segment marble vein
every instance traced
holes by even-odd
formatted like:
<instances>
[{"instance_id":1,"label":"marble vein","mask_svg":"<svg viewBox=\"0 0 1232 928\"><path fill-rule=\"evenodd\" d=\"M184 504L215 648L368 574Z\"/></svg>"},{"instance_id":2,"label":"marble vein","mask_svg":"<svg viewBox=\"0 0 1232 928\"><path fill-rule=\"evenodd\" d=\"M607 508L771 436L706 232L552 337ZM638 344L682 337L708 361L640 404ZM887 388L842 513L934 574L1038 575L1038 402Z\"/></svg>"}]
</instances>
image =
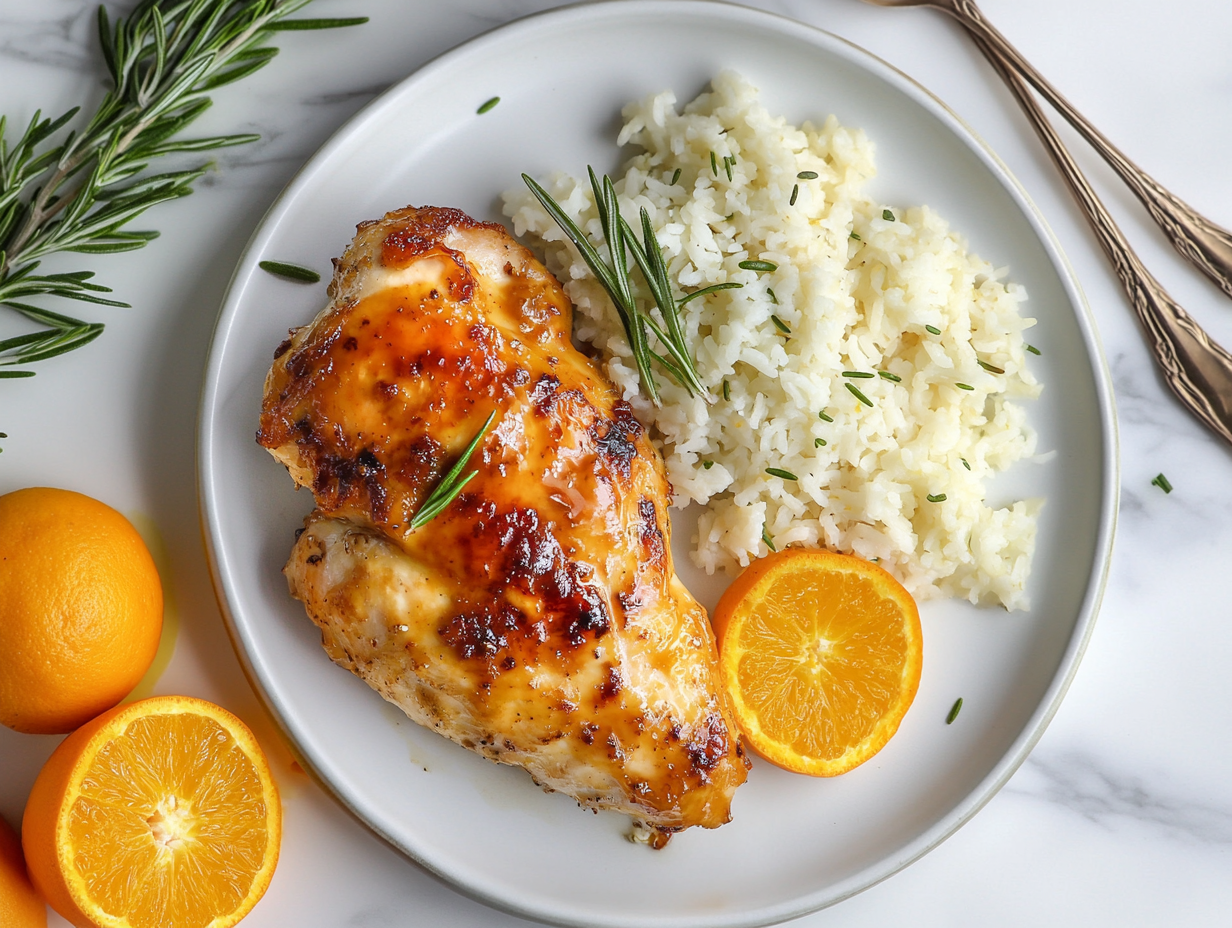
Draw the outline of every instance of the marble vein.
<instances>
[{"instance_id":1,"label":"marble vein","mask_svg":"<svg viewBox=\"0 0 1232 928\"><path fill-rule=\"evenodd\" d=\"M1158 829L1174 839L1210 845L1232 845L1232 809L1207 803L1198 798L1168 791L1157 783L1151 785L1133 774L1111 771L1092 755L1075 752L1044 757L1037 751L1007 786L1005 792L1048 802L1068 809L1099 826L1111 830L1128 820Z\"/></svg>"}]
</instances>

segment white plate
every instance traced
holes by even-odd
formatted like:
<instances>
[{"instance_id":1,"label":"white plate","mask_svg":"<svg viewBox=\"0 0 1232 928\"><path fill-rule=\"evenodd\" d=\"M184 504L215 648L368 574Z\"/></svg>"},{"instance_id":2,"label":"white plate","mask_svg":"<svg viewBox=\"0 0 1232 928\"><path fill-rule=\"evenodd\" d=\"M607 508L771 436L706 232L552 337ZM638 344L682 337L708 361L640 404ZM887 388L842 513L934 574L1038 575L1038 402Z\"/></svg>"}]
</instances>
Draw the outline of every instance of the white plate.
<instances>
[{"instance_id":1,"label":"white plate","mask_svg":"<svg viewBox=\"0 0 1232 928\"><path fill-rule=\"evenodd\" d=\"M250 678L316 775L363 821L418 862L471 895L515 913L560 923L602 926L737 926L776 922L836 902L893 873L947 837L992 796L1022 761L1059 705L1091 631L1110 555L1118 482L1110 386L1088 311L1050 232L1001 164L938 100L883 62L831 35L768 14L716 3L632 1L569 8L515 22L449 52L388 92L352 120L309 162L267 215L237 269L212 345L200 425L200 489L216 581L236 646ZM289 597L280 570L310 499L254 441L263 377L287 328L307 322L323 303L323 288L285 283L256 269L260 258L287 260L326 270L351 237L356 223L409 203L457 206L480 218L500 219L499 192L520 183L519 174L616 168L624 156L613 147L622 104L666 87L688 100L724 67L738 69L762 88L768 108L797 122L834 112L845 125L864 127L878 146L877 197L892 203L931 205L968 236L975 250L1027 286L1040 356L1032 362L1046 389L1029 414L1053 460L1019 465L994 487L995 497L1046 496L1027 614L950 603L926 604L924 676L917 699L896 738L875 759L840 779L814 780L758 763L734 800L734 822L716 831L690 830L657 853L623 841L624 817L584 814L566 797L541 793L522 771L488 762L409 722L355 677L330 663L301 605ZM678 548L682 577L714 602L715 583L700 583ZM959 695L966 701L957 723L945 725L946 712ZM475 108L496 94L501 104L481 117Z\"/></svg>"}]
</instances>

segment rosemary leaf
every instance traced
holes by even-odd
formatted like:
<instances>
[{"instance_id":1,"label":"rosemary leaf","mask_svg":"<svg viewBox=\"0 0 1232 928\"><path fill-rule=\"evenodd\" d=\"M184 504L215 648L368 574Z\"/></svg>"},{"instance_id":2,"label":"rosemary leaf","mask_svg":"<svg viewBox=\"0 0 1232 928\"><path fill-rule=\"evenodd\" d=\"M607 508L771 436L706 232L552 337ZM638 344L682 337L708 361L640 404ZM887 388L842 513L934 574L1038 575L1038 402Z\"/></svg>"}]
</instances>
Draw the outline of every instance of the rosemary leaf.
<instances>
[{"instance_id":1,"label":"rosemary leaf","mask_svg":"<svg viewBox=\"0 0 1232 928\"><path fill-rule=\"evenodd\" d=\"M771 476L777 477L781 479L795 481L799 479L795 474L785 469L774 467L765 468L766 473Z\"/></svg>"},{"instance_id":2,"label":"rosemary leaf","mask_svg":"<svg viewBox=\"0 0 1232 928\"><path fill-rule=\"evenodd\" d=\"M321 279L321 275L312 269L291 263L267 260L259 261L259 267L273 275L297 282L313 284L318 283Z\"/></svg>"},{"instance_id":3,"label":"rosemary leaf","mask_svg":"<svg viewBox=\"0 0 1232 928\"><path fill-rule=\"evenodd\" d=\"M777 552L777 547L769 535L767 529L763 526L762 537L763 541L771 552Z\"/></svg>"},{"instance_id":4,"label":"rosemary leaf","mask_svg":"<svg viewBox=\"0 0 1232 928\"><path fill-rule=\"evenodd\" d=\"M368 16L361 17L327 18L288 20L274 22L264 28L266 32L284 31L319 30L366 24L369 20Z\"/></svg>"},{"instance_id":5,"label":"rosemary leaf","mask_svg":"<svg viewBox=\"0 0 1232 928\"><path fill-rule=\"evenodd\" d=\"M759 272L773 272L777 270L777 265L769 261L755 260L746 260L739 262L738 266L742 269L751 270Z\"/></svg>"},{"instance_id":6,"label":"rosemary leaf","mask_svg":"<svg viewBox=\"0 0 1232 928\"><path fill-rule=\"evenodd\" d=\"M485 114L495 108L500 103L501 99L499 96L493 96L487 100L477 108L476 113L480 115Z\"/></svg>"},{"instance_id":7,"label":"rosemary leaf","mask_svg":"<svg viewBox=\"0 0 1232 928\"><path fill-rule=\"evenodd\" d=\"M946 724L949 725L955 721L961 711L963 704L963 699L960 697L955 701L946 717Z\"/></svg>"},{"instance_id":8,"label":"rosemary leaf","mask_svg":"<svg viewBox=\"0 0 1232 928\"><path fill-rule=\"evenodd\" d=\"M686 295L677 302L677 308L682 307L693 299L724 290L744 288L742 283L727 282L709 286L693 292Z\"/></svg>"},{"instance_id":9,"label":"rosemary leaf","mask_svg":"<svg viewBox=\"0 0 1232 928\"><path fill-rule=\"evenodd\" d=\"M849 392L860 402L866 406L871 408L873 405L872 401L861 391L851 383L845 383L844 385Z\"/></svg>"},{"instance_id":10,"label":"rosemary leaf","mask_svg":"<svg viewBox=\"0 0 1232 928\"><path fill-rule=\"evenodd\" d=\"M1156 486L1163 490L1166 494L1170 494L1174 489L1164 474L1161 471L1151 482L1151 484Z\"/></svg>"}]
</instances>

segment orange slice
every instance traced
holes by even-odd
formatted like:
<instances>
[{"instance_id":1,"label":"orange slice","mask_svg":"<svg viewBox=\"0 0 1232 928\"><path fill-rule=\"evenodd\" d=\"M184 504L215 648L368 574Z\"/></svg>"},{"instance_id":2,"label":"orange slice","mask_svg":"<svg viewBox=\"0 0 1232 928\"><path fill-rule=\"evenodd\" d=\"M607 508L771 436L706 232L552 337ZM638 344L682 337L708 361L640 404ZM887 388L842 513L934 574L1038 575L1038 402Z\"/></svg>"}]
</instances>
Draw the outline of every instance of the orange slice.
<instances>
[{"instance_id":1,"label":"orange slice","mask_svg":"<svg viewBox=\"0 0 1232 928\"><path fill-rule=\"evenodd\" d=\"M816 776L834 776L848 771L874 756L896 732L917 691L922 667L921 628L915 601L887 571L861 558L820 550L791 548L752 563L726 591L715 610L714 625L719 644L721 673L742 733L757 754L785 769Z\"/></svg>"},{"instance_id":2,"label":"orange slice","mask_svg":"<svg viewBox=\"0 0 1232 928\"><path fill-rule=\"evenodd\" d=\"M115 708L77 730L58 747L36 779L23 819L23 843L31 880L55 910L79 928L228 928L249 912L267 889L277 861L281 834L281 806L265 757L252 734L239 719L214 704L190 697L163 696Z\"/></svg>"}]
</instances>

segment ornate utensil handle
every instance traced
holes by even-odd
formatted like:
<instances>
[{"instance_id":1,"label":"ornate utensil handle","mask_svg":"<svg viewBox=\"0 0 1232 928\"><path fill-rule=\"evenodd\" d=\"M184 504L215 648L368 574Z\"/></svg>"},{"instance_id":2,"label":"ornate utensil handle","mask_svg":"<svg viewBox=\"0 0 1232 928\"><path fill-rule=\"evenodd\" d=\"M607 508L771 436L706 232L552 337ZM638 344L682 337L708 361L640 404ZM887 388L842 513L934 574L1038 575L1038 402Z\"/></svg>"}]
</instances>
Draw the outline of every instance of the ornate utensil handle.
<instances>
[{"instance_id":1,"label":"ornate utensil handle","mask_svg":"<svg viewBox=\"0 0 1232 928\"><path fill-rule=\"evenodd\" d=\"M992 24L985 20L973 0L929 0L929 4L953 16L969 31L991 61L993 53L1009 64L1010 68L1029 81L1108 162L1136 195L1179 252L1205 274L1228 295L1232 297L1232 234L1204 217L1157 182L1128 158L1073 107L1009 42Z\"/></svg>"},{"instance_id":2,"label":"ornate utensil handle","mask_svg":"<svg viewBox=\"0 0 1232 928\"><path fill-rule=\"evenodd\" d=\"M1022 77L1001 57L999 52L977 34L975 40L1012 89L1082 208L1117 273L1141 323L1149 335L1153 352L1162 369L1168 385L1188 409L1211 429L1232 444L1232 356L1209 336L1147 271L1077 165Z\"/></svg>"}]
</instances>

